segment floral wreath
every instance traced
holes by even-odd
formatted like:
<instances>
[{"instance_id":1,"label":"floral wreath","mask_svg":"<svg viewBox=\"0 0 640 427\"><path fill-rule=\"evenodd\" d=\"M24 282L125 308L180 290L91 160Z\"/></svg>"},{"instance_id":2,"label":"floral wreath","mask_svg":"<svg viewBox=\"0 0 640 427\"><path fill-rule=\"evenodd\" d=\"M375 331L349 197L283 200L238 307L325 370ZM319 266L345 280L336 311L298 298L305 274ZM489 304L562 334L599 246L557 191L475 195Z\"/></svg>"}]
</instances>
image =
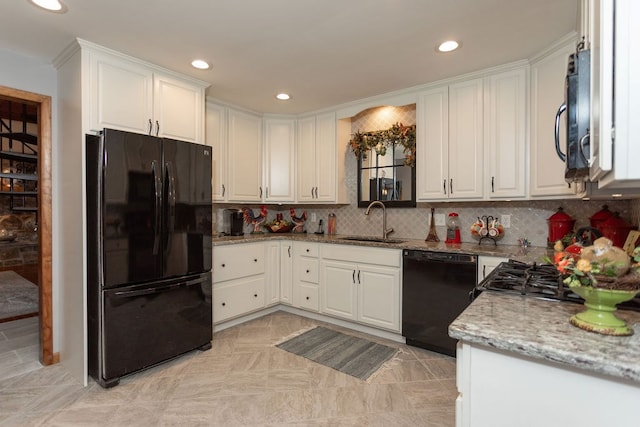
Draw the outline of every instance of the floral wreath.
<instances>
[{"instance_id":1,"label":"floral wreath","mask_svg":"<svg viewBox=\"0 0 640 427\"><path fill-rule=\"evenodd\" d=\"M396 123L391 128L384 130L365 132L358 131L353 134L349 143L353 152L357 158L366 159L367 152L371 149L374 149L378 155L384 156L388 147L390 147L395 144L402 144L405 157L404 164L414 168L416 160L416 125L406 126L400 123Z\"/></svg>"}]
</instances>

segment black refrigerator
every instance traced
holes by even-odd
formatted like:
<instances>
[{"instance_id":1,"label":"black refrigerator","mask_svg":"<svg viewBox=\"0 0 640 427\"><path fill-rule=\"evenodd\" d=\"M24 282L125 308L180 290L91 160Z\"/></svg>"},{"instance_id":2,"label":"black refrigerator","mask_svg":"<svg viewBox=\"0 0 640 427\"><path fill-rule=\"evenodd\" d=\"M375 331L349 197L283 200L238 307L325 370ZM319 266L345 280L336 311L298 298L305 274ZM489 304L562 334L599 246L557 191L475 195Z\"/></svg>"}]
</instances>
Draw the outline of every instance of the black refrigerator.
<instances>
[{"instance_id":1,"label":"black refrigerator","mask_svg":"<svg viewBox=\"0 0 640 427\"><path fill-rule=\"evenodd\" d=\"M212 243L211 148L203 145L104 128L98 135L86 135L87 304L88 310L88 369L90 375L104 388L117 385L121 377L155 365L195 349L205 350L211 347L212 333Z\"/></svg>"}]
</instances>

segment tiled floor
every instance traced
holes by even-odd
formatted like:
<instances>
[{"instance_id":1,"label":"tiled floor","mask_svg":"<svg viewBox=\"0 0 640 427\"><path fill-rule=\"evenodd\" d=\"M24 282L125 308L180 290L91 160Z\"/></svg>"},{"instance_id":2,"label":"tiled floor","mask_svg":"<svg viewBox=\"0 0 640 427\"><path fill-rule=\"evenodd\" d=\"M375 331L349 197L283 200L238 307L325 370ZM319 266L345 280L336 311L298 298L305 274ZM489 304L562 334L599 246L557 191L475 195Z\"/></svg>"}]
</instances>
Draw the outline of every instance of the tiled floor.
<instances>
[{"instance_id":1,"label":"tiled floor","mask_svg":"<svg viewBox=\"0 0 640 427\"><path fill-rule=\"evenodd\" d=\"M283 351L273 346L288 336L322 323L284 312L277 312L256 320L216 333L212 350L205 352L193 352L168 363L123 379L118 386L106 391L92 381L86 389L74 382L61 365L50 366L0 381L0 426L278 426L282 425L371 426L454 426L455 376L455 360L441 355L372 337L367 338L401 349L400 353L366 382ZM353 331L342 330L350 334L361 335ZM343 330L335 326L323 324L328 327Z\"/></svg>"}]
</instances>

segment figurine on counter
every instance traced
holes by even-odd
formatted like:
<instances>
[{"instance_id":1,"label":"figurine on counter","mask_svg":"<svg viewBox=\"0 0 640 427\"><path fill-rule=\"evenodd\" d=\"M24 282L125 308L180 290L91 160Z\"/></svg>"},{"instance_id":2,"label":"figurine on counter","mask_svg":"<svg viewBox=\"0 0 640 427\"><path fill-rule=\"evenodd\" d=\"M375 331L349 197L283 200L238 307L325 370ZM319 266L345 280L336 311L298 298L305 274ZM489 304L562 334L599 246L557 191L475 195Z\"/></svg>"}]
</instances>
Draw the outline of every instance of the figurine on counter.
<instances>
[{"instance_id":1,"label":"figurine on counter","mask_svg":"<svg viewBox=\"0 0 640 427\"><path fill-rule=\"evenodd\" d=\"M261 227L262 223L266 220L267 216L267 209L265 205L261 205L260 208L260 214L256 217L251 209L247 208L242 208L244 220L245 223L253 225L253 229L252 233L262 233Z\"/></svg>"},{"instance_id":2,"label":"figurine on counter","mask_svg":"<svg viewBox=\"0 0 640 427\"><path fill-rule=\"evenodd\" d=\"M292 231L292 232L297 233L303 233L304 231L304 225L307 218L307 214L306 210L302 212L302 216L298 217L297 217L295 213L295 209L291 208L290 213L291 219L295 226Z\"/></svg>"}]
</instances>

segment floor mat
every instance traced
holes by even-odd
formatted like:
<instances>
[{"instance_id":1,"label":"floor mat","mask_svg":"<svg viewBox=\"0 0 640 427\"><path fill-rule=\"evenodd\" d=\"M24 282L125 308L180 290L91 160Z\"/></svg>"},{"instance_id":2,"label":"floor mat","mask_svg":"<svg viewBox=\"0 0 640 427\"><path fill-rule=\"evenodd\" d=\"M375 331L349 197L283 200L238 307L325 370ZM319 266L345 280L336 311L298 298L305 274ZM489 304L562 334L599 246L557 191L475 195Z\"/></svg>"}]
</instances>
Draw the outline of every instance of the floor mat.
<instances>
[{"instance_id":1,"label":"floor mat","mask_svg":"<svg viewBox=\"0 0 640 427\"><path fill-rule=\"evenodd\" d=\"M0 271L0 320L5 319L25 316L32 314L37 314L39 310L38 298L39 290L37 286L13 271Z\"/></svg>"},{"instance_id":2,"label":"floor mat","mask_svg":"<svg viewBox=\"0 0 640 427\"><path fill-rule=\"evenodd\" d=\"M397 349L322 327L317 327L277 345L277 347L352 376L365 380L375 373L378 369L398 351Z\"/></svg>"}]
</instances>

